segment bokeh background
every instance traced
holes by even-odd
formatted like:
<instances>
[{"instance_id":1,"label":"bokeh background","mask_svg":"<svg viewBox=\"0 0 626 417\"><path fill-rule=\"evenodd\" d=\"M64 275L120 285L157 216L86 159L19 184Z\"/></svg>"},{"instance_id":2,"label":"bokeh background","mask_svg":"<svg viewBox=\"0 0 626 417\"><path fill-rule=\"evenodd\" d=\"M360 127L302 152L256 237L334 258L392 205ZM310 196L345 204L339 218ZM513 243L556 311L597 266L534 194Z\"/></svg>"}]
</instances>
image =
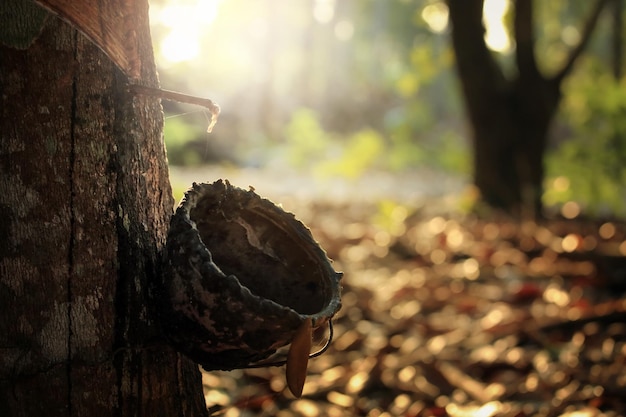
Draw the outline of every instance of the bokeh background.
<instances>
[{"instance_id":1,"label":"bokeh background","mask_svg":"<svg viewBox=\"0 0 626 417\"><path fill-rule=\"evenodd\" d=\"M499 212L475 212L476 190L472 184L472 141L456 71L447 3L435 0L151 0L150 11L156 59L162 87L212 99L223 109L212 134L206 132L209 116L197 107L165 102L165 136L173 188L177 201L192 182L211 182L222 177L243 188L253 186L260 195L274 200L306 223L344 277L343 307L335 319L335 338L327 353L311 361L303 398L297 400L287 392L282 368L203 373L207 405L214 416L478 416L626 416L626 298L626 228L625 224L626 88L622 71L623 3L617 0L601 16L586 49L562 87L563 97L549 135L543 197L546 218L521 220ZM555 72L579 42L592 0L552 0L535 2L536 59L543 74ZM515 39L512 33L513 3L507 0L484 0L485 42L506 76L515 77Z\"/></svg>"},{"instance_id":2,"label":"bokeh background","mask_svg":"<svg viewBox=\"0 0 626 417\"><path fill-rule=\"evenodd\" d=\"M471 183L471 146L456 74L446 5L442 1L414 0L310 0L291 2L272 0L184 0L173 2L154 0L150 10L156 58L163 87L213 99L223 108L214 133L206 134L207 116L199 109L166 102L167 119L165 127L169 161L172 166L198 167L209 163L252 168L283 169L320 178L356 179L368 172L414 173L416 187L433 182L427 173L442 172ZM550 207L572 200L584 210L603 215L624 212L623 167L626 92L621 78L616 79L611 70L614 64L612 15L604 13L585 53L564 86L563 102L550 134L544 201ZM578 42L589 1L535 2L538 65L547 73L561 65L568 51ZM511 8L508 0L486 0L484 9L485 39L505 71L513 71L514 41L511 34Z\"/></svg>"}]
</instances>

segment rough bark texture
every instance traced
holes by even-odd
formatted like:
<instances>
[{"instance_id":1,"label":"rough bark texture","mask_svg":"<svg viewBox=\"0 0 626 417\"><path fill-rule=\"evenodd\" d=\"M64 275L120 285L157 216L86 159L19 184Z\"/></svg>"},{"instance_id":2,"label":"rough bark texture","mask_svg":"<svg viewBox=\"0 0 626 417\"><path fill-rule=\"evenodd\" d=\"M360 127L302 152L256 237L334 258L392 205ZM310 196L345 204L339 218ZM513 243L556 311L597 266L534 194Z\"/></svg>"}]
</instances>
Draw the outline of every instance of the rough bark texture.
<instances>
[{"instance_id":1,"label":"rough bark texture","mask_svg":"<svg viewBox=\"0 0 626 417\"><path fill-rule=\"evenodd\" d=\"M177 416L206 415L198 368L159 341L159 333L148 307L148 288L157 273L159 253L163 246L173 205L162 138L162 113L157 99L131 96L126 90L126 78L96 46L59 19L49 16L36 43L24 51L0 47L0 416ZM145 2L145 22L138 22L142 60L141 82L154 87L157 83L147 22L147 6Z\"/></svg>"},{"instance_id":2,"label":"rough bark texture","mask_svg":"<svg viewBox=\"0 0 626 417\"><path fill-rule=\"evenodd\" d=\"M461 86L473 132L474 158L474 182L481 194L481 200L491 206L515 214L538 215L541 211L542 184L544 176L543 160L546 148L549 128L558 108L561 97L560 87L564 78L570 73L574 63L586 45L597 21L600 12L608 0L597 0L583 30L580 44L572 50L562 69L553 76L545 76L540 73L535 59L533 25L533 0L518 0L514 2L515 11L514 28L516 51L517 76L511 80L505 78L484 41L484 27L482 21L483 0L448 0L452 29L452 39Z\"/></svg>"}]
</instances>

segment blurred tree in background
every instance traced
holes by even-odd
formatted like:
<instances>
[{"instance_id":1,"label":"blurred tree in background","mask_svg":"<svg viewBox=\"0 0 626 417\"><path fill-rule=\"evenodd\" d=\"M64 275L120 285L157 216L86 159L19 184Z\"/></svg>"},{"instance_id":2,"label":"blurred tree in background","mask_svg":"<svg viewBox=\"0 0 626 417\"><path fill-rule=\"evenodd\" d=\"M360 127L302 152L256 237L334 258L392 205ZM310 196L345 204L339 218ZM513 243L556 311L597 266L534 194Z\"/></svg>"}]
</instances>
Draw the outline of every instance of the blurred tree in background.
<instances>
[{"instance_id":1,"label":"blurred tree in background","mask_svg":"<svg viewBox=\"0 0 626 417\"><path fill-rule=\"evenodd\" d=\"M452 30L452 42L455 50L457 66L468 115L473 129L474 169L474 181L483 200L489 205L515 214L525 209L533 213L541 213L544 175L544 156L548 141L548 132L561 100L561 87L565 78L569 76L575 63L586 46L595 27L602 9L609 0L599 0L595 2L578 40L554 73L546 76L540 69L535 54L535 27L533 0L515 0L512 29L516 46L512 77L505 75L486 45L483 22L483 0L454 1L448 0Z\"/></svg>"},{"instance_id":2,"label":"blurred tree in background","mask_svg":"<svg viewBox=\"0 0 626 417\"><path fill-rule=\"evenodd\" d=\"M219 125L210 136L189 126L206 125L205 116L180 107L166 108L173 117L165 121L170 163L187 164L227 161L250 166L285 166L321 175L357 176L369 169L400 171L430 167L473 178L482 201L510 212L540 213L542 203L551 206L573 199L591 211L623 213L622 183L623 113L626 103L621 74L622 0L558 0L547 2L496 0L311 0L296 2L229 0L182 0L175 3L157 0L151 2L151 17L162 86L213 98L223 107ZM610 6L614 13L599 13Z\"/></svg>"}]
</instances>

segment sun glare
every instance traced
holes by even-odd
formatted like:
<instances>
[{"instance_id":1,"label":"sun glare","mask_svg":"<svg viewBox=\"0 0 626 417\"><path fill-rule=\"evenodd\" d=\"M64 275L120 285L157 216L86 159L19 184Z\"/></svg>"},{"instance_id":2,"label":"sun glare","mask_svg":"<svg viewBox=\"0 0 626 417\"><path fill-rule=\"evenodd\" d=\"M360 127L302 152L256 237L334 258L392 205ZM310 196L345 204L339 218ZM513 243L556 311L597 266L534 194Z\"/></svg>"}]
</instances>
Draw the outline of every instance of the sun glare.
<instances>
[{"instance_id":1,"label":"sun glare","mask_svg":"<svg viewBox=\"0 0 626 417\"><path fill-rule=\"evenodd\" d=\"M221 0L199 0L184 4L177 4L171 3L163 7L151 8L151 21L166 27L168 31L160 45L160 52L164 59L171 63L177 63L191 60L199 56L200 52L199 40L202 29L210 24L215 20Z\"/></svg>"},{"instance_id":2,"label":"sun glare","mask_svg":"<svg viewBox=\"0 0 626 417\"><path fill-rule=\"evenodd\" d=\"M490 49L497 52L505 53L511 50L512 45L504 23L504 18L510 6L510 0L485 0L483 8L483 18L486 30L485 37L485 41ZM442 0L428 5L421 11L421 16L428 26L431 31L435 33L441 33L445 31L448 26L449 13L448 8Z\"/></svg>"},{"instance_id":3,"label":"sun glare","mask_svg":"<svg viewBox=\"0 0 626 417\"><path fill-rule=\"evenodd\" d=\"M217 15L220 4L223 0L193 0L185 2L168 2L162 6L157 4L151 6L150 15L152 23L163 26L166 33L159 45L161 55L166 62L173 64L193 60L200 56L200 40L203 30L213 23ZM485 40L489 48L497 52L506 53L512 49L511 40L506 30L503 20L510 6L510 0L484 0L483 17L486 29ZM440 1L428 5L423 9L421 16L433 32L438 33L445 31L448 25L448 9L444 2ZM332 21L335 15L336 0L313 0L313 15L316 21L323 24ZM349 40L352 36L354 29L351 22L337 22L335 28L336 36L341 40Z\"/></svg>"},{"instance_id":4,"label":"sun glare","mask_svg":"<svg viewBox=\"0 0 626 417\"><path fill-rule=\"evenodd\" d=\"M438 2L426 6L422 11L421 16L427 24L431 30L435 33L441 33L447 28L448 24L448 17L449 13L448 8L446 4L442 2Z\"/></svg>"},{"instance_id":5,"label":"sun glare","mask_svg":"<svg viewBox=\"0 0 626 417\"><path fill-rule=\"evenodd\" d=\"M190 30L180 29L174 29L167 35L160 46L162 56L168 61L172 63L182 62L191 60L197 57L200 50L197 38L199 33Z\"/></svg>"},{"instance_id":6,"label":"sun glare","mask_svg":"<svg viewBox=\"0 0 626 417\"><path fill-rule=\"evenodd\" d=\"M330 22L334 18L335 12L335 0L315 0L313 7L313 15L315 19L319 23L324 24Z\"/></svg>"},{"instance_id":7,"label":"sun glare","mask_svg":"<svg viewBox=\"0 0 626 417\"><path fill-rule=\"evenodd\" d=\"M510 6L509 0L485 0L483 8L483 18L486 29L485 40L490 49L497 52L504 53L510 51L512 46L510 38L506 30L504 22L504 18Z\"/></svg>"}]
</instances>

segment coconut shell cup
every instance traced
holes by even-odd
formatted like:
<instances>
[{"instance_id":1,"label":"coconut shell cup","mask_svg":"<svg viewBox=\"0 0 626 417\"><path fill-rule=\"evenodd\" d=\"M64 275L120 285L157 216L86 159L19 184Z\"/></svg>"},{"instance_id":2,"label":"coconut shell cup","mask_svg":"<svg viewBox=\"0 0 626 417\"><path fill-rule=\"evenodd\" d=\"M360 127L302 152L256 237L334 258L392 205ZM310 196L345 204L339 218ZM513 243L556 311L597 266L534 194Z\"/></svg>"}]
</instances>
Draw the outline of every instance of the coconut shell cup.
<instances>
[{"instance_id":1,"label":"coconut shell cup","mask_svg":"<svg viewBox=\"0 0 626 417\"><path fill-rule=\"evenodd\" d=\"M220 179L212 184L195 184L188 190L172 218L163 259L163 266L156 290L157 308L163 328L170 341L178 350L209 370L228 370L248 367L271 356L277 349L290 343L301 324L310 318L313 328L326 324L340 308L340 281L342 274L334 270L329 259L311 235L310 230L289 213L253 192L234 187Z\"/></svg>"}]
</instances>

